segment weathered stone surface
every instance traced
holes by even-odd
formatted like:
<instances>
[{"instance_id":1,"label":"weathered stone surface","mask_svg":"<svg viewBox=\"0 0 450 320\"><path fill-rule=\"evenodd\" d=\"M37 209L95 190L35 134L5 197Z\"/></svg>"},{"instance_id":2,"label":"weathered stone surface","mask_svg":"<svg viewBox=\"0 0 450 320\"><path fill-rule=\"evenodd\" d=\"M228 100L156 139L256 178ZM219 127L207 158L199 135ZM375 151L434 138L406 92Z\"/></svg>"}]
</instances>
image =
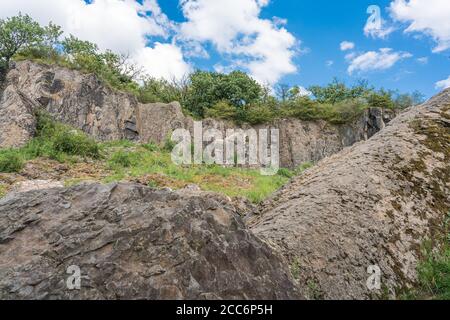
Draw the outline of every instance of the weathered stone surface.
<instances>
[{"instance_id":1,"label":"weathered stone surface","mask_svg":"<svg viewBox=\"0 0 450 320\"><path fill-rule=\"evenodd\" d=\"M366 142L358 144L324 160L301 176L294 179L261 206L261 216L253 217L250 221L252 231L279 249L299 270L299 280L304 288L315 288L313 295L331 299L364 299L380 295L386 288L393 297L397 290L412 286L417 280L416 268L421 256L420 246L427 240L432 240L438 245L440 227L450 208L450 90L446 90L422 106L412 108L398 116L382 131ZM372 265L378 265L382 272L382 290L373 292L367 289L366 282L369 276L366 269Z\"/></svg>"},{"instance_id":2,"label":"weathered stone surface","mask_svg":"<svg viewBox=\"0 0 450 320\"><path fill-rule=\"evenodd\" d=\"M4 85L5 89L0 99L0 147L17 147L23 145L34 135L36 123L34 113L37 109L44 109L59 120L82 130L99 140L111 140L126 139L163 144L175 129L184 128L192 131L193 119L183 115L180 105L176 102L169 104L141 104L131 95L113 90L106 86L93 75L56 66L48 66L27 61L14 63L7 75ZM377 109L370 109L352 123L344 125L332 125L324 121L309 122L296 119L283 119L267 125L254 127L257 129L270 127L280 129L280 161L282 166L293 168L305 162L316 162L339 151L359 141L365 140L383 128L392 117L388 112ZM203 121L205 130L212 128L220 129L225 136L226 129L236 127L231 123L209 119ZM252 127L244 125L244 130Z\"/></svg>"},{"instance_id":3,"label":"weathered stone surface","mask_svg":"<svg viewBox=\"0 0 450 320\"><path fill-rule=\"evenodd\" d=\"M118 184L106 185L90 184L64 189L50 189L10 195L0 201L0 299L274 299L301 299L287 268L280 257L248 231L229 200L223 197L187 189L177 193L153 189L135 184ZM68 290L66 284L68 267L74 265L80 267L82 276L81 290Z\"/></svg>"},{"instance_id":4,"label":"weathered stone surface","mask_svg":"<svg viewBox=\"0 0 450 320\"><path fill-rule=\"evenodd\" d=\"M170 138L173 131L177 129L188 127L189 119L183 115L181 106L177 101L169 104L158 103L152 104L139 104L136 110L136 115L137 131L139 135L139 139L144 142L151 142L159 144L163 144Z\"/></svg>"},{"instance_id":5,"label":"weathered stone surface","mask_svg":"<svg viewBox=\"0 0 450 320\"><path fill-rule=\"evenodd\" d=\"M15 192L20 193L32 191L37 190L43 190L55 188L63 188L64 186L62 182L53 180L25 180L27 181L22 181L18 182L12 186L12 191Z\"/></svg>"},{"instance_id":6,"label":"weathered stone surface","mask_svg":"<svg viewBox=\"0 0 450 320\"><path fill-rule=\"evenodd\" d=\"M36 120L32 112L33 106L11 86L7 86L1 93L0 98L0 147L20 147L30 140L34 135L36 124Z\"/></svg>"}]
</instances>

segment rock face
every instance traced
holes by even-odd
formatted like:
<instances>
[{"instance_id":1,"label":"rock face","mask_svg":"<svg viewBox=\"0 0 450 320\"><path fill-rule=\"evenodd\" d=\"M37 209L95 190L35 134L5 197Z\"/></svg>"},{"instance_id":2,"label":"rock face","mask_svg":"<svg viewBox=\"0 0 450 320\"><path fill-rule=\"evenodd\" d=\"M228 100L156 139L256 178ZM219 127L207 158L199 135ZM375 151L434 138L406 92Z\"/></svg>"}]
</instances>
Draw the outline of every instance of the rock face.
<instances>
[{"instance_id":1,"label":"rock face","mask_svg":"<svg viewBox=\"0 0 450 320\"><path fill-rule=\"evenodd\" d=\"M297 270L298 278L304 288L313 288L313 296L331 299L364 299L378 296L387 291L394 298L398 292L413 285L417 280L416 268L421 256L421 247L428 239L439 245L444 218L450 209L450 90L446 90L422 106L412 108L400 115L387 127L367 142L358 144L324 160L303 175L294 179L261 206L261 216L253 217L250 221L252 231L279 249ZM370 275L367 271L368 266L378 266L381 270L381 290L370 291L366 284Z\"/></svg>"},{"instance_id":2,"label":"rock face","mask_svg":"<svg viewBox=\"0 0 450 320\"><path fill-rule=\"evenodd\" d=\"M3 85L4 89L0 96L0 147L17 147L23 145L34 135L36 123L34 112L39 109L44 109L56 119L82 130L99 140L113 140L126 139L163 144L174 130L180 128L193 129L193 119L184 116L179 103L163 104L140 104L132 95L116 91L106 86L93 75L56 66L49 66L23 61L14 64L7 74ZM395 115L378 109L370 109L353 122L345 125L331 125L324 121L309 122L296 119L287 119L277 121L269 126L280 130L280 162L283 167L295 167L305 162L316 162L339 151L359 141L367 139L384 127ZM210 119L205 121L205 129L214 128L225 130L234 126L233 124Z\"/></svg>"},{"instance_id":3,"label":"rock face","mask_svg":"<svg viewBox=\"0 0 450 320\"><path fill-rule=\"evenodd\" d=\"M301 297L282 259L248 231L228 199L215 195L202 193L190 189L176 193L169 191L159 191L135 184L119 184L105 185L92 184L73 187L69 189L60 188L10 194L0 201L0 299L297 299ZM71 265L79 267L81 272L81 290L69 290L67 284Z\"/></svg>"},{"instance_id":4,"label":"rock face","mask_svg":"<svg viewBox=\"0 0 450 320\"><path fill-rule=\"evenodd\" d=\"M15 143L9 142L7 138L11 129L22 132L24 138L34 135L34 112L38 109L45 109L56 119L80 129L100 140L112 140L123 139L127 137L131 138L126 125L128 120L133 117L137 102L132 96L124 93L117 92L105 86L93 75L83 74L77 71L55 66L46 66L25 61L17 63L7 74L4 86L5 90L2 97L0 109L4 116L0 116L3 122L0 123L0 147L23 144L23 138Z\"/></svg>"}]
</instances>

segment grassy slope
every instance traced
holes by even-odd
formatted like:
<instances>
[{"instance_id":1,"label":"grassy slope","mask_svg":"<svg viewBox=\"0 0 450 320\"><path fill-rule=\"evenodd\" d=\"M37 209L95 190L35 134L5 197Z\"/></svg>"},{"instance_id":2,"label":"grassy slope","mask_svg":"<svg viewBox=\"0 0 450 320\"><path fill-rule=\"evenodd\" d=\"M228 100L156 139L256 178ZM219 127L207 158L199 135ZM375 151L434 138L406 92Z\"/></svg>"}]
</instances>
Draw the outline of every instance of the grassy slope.
<instances>
[{"instance_id":1,"label":"grassy slope","mask_svg":"<svg viewBox=\"0 0 450 320\"><path fill-rule=\"evenodd\" d=\"M95 180L103 182L130 181L136 181L154 187L169 187L173 189L182 188L189 184L197 184L202 190L218 192L232 197L237 196L243 196L256 203L261 201L287 182L294 172L284 169L276 176L262 176L258 170L213 165L207 166L177 166L172 162L170 153L167 149L158 147L152 144L142 145L126 141L118 141L100 144L88 137L83 133L51 120L48 115L42 114L38 116L38 124L37 137L20 149L6 149L0 150L0 173L20 173L27 163L39 166L46 169L52 166L51 161L66 164L69 168L70 173L59 178L68 185L76 184L85 180ZM85 175L86 167L95 168L101 175L90 174ZM5 193L7 187L0 177L0 195Z\"/></svg>"}]
</instances>

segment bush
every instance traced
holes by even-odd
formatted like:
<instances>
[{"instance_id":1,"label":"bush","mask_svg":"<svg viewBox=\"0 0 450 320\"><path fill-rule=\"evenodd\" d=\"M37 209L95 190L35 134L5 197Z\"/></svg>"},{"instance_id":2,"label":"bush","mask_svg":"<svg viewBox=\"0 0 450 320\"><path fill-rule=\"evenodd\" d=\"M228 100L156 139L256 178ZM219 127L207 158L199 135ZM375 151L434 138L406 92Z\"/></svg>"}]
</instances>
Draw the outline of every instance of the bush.
<instances>
[{"instance_id":1,"label":"bush","mask_svg":"<svg viewBox=\"0 0 450 320\"><path fill-rule=\"evenodd\" d=\"M267 123L275 119L276 116L274 111L268 105L262 104L255 104L247 107L238 118L239 121L243 121L248 123L254 125L265 123Z\"/></svg>"},{"instance_id":2,"label":"bush","mask_svg":"<svg viewBox=\"0 0 450 320\"><path fill-rule=\"evenodd\" d=\"M237 115L237 111L235 107L231 105L224 101L221 101L213 106L213 107L207 110L205 116L211 118L227 120L232 120L236 119Z\"/></svg>"},{"instance_id":3,"label":"bush","mask_svg":"<svg viewBox=\"0 0 450 320\"><path fill-rule=\"evenodd\" d=\"M19 172L23 169L24 163L24 161L20 154L17 150L9 149L5 150L1 150L0 153L0 172L5 173L14 173Z\"/></svg>"},{"instance_id":4,"label":"bush","mask_svg":"<svg viewBox=\"0 0 450 320\"><path fill-rule=\"evenodd\" d=\"M54 150L57 152L61 152L70 155L95 158L100 158L100 150L98 145L93 139L89 137L85 134L76 130L65 130L60 132L54 137L53 144Z\"/></svg>"},{"instance_id":5,"label":"bush","mask_svg":"<svg viewBox=\"0 0 450 320\"><path fill-rule=\"evenodd\" d=\"M380 92L373 92L368 98L368 103L370 107L375 108L381 108L394 109L395 105L391 95L390 93L383 90L378 91Z\"/></svg>"},{"instance_id":6,"label":"bush","mask_svg":"<svg viewBox=\"0 0 450 320\"><path fill-rule=\"evenodd\" d=\"M96 141L83 132L77 130L53 120L47 113L39 112L37 115L37 124L36 137L27 144L21 151L25 156L28 159L44 156L62 162L69 156L73 156L88 157L96 159L101 158L101 153L100 148Z\"/></svg>"},{"instance_id":7,"label":"bush","mask_svg":"<svg viewBox=\"0 0 450 320\"><path fill-rule=\"evenodd\" d=\"M356 99L351 99L353 100L348 100L336 103L333 107L330 113L325 116L325 119L332 123L337 124L342 124L347 123L353 120L362 114L364 110L368 108L368 105L364 101Z\"/></svg>"}]
</instances>

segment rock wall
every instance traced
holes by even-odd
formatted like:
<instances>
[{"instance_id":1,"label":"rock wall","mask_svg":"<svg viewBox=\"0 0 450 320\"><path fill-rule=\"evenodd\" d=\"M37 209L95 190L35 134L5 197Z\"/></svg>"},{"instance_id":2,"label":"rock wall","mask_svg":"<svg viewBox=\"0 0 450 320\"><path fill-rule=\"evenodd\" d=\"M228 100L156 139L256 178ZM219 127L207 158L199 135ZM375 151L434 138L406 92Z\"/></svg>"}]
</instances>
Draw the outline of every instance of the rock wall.
<instances>
[{"instance_id":1,"label":"rock wall","mask_svg":"<svg viewBox=\"0 0 450 320\"><path fill-rule=\"evenodd\" d=\"M313 296L328 299L366 299L380 296L386 292L394 298L404 289L411 288L417 281L417 264L423 258L421 248L426 241L431 241L436 246L445 241L444 220L450 209L450 88L421 106L412 108L400 115L386 128L366 142L362 142L322 161L303 175L295 178L260 207L260 216L252 217L249 222L254 233L281 251L294 267L298 268L298 278L303 288L314 288ZM366 284L369 277L367 267L376 265L381 269L381 290L370 291Z\"/></svg>"},{"instance_id":2,"label":"rock wall","mask_svg":"<svg viewBox=\"0 0 450 320\"><path fill-rule=\"evenodd\" d=\"M59 188L11 194L0 200L0 299L222 299L298 299L302 298L282 258L269 247L249 232L230 201L218 195L186 190L175 192L152 189L136 184L88 185L84 184L69 189ZM67 286L69 266L77 266L81 272L81 290L71 290Z\"/></svg>"},{"instance_id":3,"label":"rock wall","mask_svg":"<svg viewBox=\"0 0 450 320\"><path fill-rule=\"evenodd\" d=\"M181 128L192 128L193 120L189 117L184 116L179 103L163 104L140 104L132 95L116 91L106 86L93 75L57 66L48 66L27 61L15 63L7 74L0 100L0 147L17 147L26 143L34 134L36 122L34 112L39 109L45 109L58 120L71 125L84 131L99 140L110 140L127 139L145 142L153 141L159 144L163 144L174 129ZM294 119L278 120L268 126L280 129L281 163L283 167L295 167L305 162L316 162L339 151L359 141L369 138L384 127L395 115L381 110L370 109L352 123L345 125L332 125L322 121L311 122ZM223 130L235 126L229 123L210 119L205 122L207 128L218 128Z\"/></svg>"}]
</instances>

